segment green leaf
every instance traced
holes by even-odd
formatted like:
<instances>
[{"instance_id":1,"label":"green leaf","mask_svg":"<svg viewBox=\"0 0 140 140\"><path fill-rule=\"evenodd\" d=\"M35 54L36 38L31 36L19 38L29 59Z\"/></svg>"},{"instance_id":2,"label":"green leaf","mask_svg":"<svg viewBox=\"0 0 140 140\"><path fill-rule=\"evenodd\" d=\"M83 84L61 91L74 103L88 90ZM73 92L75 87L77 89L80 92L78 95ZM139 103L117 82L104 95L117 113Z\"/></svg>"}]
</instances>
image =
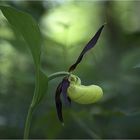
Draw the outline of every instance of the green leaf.
<instances>
[{"instance_id":1,"label":"green leaf","mask_svg":"<svg viewBox=\"0 0 140 140\"><path fill-rule=\"evenodd\" d=\"M40 70L39 73L39 77L38 82L39 80L38 84L38 88L36 92L40 94L36 94L37 96L35 100L35 104L39 104L40 102L43 98L47 90L48 86L48 80L47 76L44 74L45 73Z\"/></svg>"},{"instance_id":2,"label":"green leaf","mask_svg":"<svg viewBox=\"0 0 140 140\"><path fill-rule=\"evenodd\" d=\"M29 48L32 54L36 68L38 68L38 67L40 63L40 57L42 42L42 38L41 33L37 24L34 19L33 19L31 15L28 14L15 9L11 7L5 6L0 6L0 8L3 14L11 25L15 28L14 29L21 33Z\"/></svg>"},{"instance_id":3,"label":"green leaf","mask_svg":"<svg viewBox=\"0 0 140 140\"><path fill-rule=\"evenodd\" d=\"M40 102L43 98L47 90L48 84L48 79L46 75L41 71L40 60L41 49L42 43L42 38L40 30L36 22L32 17L32 16L28 14L17 10L11 7L5 6L0 6L0 8L3 14L11 25L14 27L14 30L17 30L23 37L25 41L26 42L29 49L30 50L33 57L34 62L36 70L36 80L35 91L32 103L32 104L35 108L35 105L39 104Z\"/></svg>"}]
</instances>

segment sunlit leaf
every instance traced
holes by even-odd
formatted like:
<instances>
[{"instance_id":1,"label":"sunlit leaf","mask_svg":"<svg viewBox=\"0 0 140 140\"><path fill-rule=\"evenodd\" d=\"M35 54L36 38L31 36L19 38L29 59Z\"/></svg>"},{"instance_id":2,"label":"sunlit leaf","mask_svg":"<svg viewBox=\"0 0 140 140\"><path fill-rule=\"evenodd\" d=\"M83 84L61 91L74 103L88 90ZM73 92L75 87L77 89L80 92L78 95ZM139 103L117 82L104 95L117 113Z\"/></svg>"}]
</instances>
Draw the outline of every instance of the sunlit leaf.
<instances>
[{"instance_id":1,"label":"sunlit leaf","mask_svg":"<svg viewBox=\"0 0 140 140\"><path fill-rule=\"evenodd\" d=\"M44 35L48 37L54 41L61 44L61 46L69 47L74 46L89 39L94 32L94 31L99 23L99 20L98 20L100 16L99 12L99 8L96 3L92 4L94 3L85 2L87 3L82 3L78 4L78 2L76 5L73 3L59 6L52 10L50 10L45 13L43 13L43 15L41 19L41 24L43 28L42 33L43 31Z\"/></svg>"}]
</instances>

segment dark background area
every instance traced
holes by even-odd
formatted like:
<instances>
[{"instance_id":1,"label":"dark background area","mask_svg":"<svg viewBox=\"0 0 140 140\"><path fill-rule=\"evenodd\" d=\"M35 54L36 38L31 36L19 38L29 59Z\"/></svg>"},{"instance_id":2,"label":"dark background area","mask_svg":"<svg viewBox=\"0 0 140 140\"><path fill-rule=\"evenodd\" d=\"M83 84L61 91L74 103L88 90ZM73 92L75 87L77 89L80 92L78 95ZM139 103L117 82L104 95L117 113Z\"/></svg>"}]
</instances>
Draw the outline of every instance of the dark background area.
<instances>
[{"instance_id":1,"label":"dark background area","mask_svg":"<svg viewBox=\"0 0 140 140\"><path fill-rule=\"evenodd\" d=\"M85 57L74 73L80 77L84 85L96 84L102 86L104 93L104 95L101 101L97 103L89 105L82 105L72 102L71 107L66 106L63 107L65 126L62 126L57 117L56 113L54 97L55 97L55 90L61 78L54 80L49 83L49 88L45 98L34 114L31 130L30 138L140 138L140 54L140 7L140 1L78 1L74 0L36 1L18 1L1 1L0 4L6 4L31 14L37 21L44 37L44 45L42 49L42 65L47 75L51 74L58 71L67 71L68 67L75 61L81 50L102 24L107 23L99 40L95 48L90 51ZM32 57L27 48L24 41L18 33L14 31L0 12L0 138L23 138L24 125L28 108L32 98L34 89L34 79L35 75Z\"/></svg>"}]
</instances>

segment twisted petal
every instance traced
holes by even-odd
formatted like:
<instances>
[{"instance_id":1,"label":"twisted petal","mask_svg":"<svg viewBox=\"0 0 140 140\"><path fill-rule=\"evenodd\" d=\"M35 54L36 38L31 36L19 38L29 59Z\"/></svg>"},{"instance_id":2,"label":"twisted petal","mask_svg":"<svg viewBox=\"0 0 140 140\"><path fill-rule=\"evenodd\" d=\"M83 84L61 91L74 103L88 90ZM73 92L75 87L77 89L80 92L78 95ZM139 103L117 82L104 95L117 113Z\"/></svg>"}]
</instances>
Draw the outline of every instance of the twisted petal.
<instances>
[{"instance_id":1,"label":"twisted petal","mask_svg":"<svg viewBox=\"0 0 140 140\"><path fill-rule=\"evenodd\" d=\"M57 112L58 117L61 122L63 123L62 107L62 104L60 96L62 92L65 102L70 104L71 102L70 98L67 96L67 90L69 86L70 83L69 82L66 76L58 86L56 90L55 99L56 106Z\"/></svg>"},{"instance_id":2,"label":"twisted petal","mask_svg":"<svg viewBox=\"0 0 140 140\"><path fill-rule=\"evenodd\" d=\"M67 96L67 90L70 84L70 82L69 82L67 77L65 77L62 82L62 94L64 98L64 100L66 104L70 104L71 102L70 98Z\"/></svg>"},{"instance_id":3,"label":"twisted petal","mask_svg":"<svg viewBox=\"0 0 140 140\"><path fill-rule=\"evenodd\" d=\"M57 112L58 117L61 122L63 123L62 109L62 104L60 96L62 91L62 81L58 86L56 90L55 99L56 106Z\"/></svg>"},{"instance_id":4,"label":"twisted petal","mask_svg":"<svg viewBox=\"0 0 140 140\"><path fill-rule=\"evenodd\" d=\"M97 42L99 38L103 28L104 28L104 25L102 25L99 29L94 36L88 43L84 48L80 54L76 62L70 67L68 71L70 72L74 70L81 61L83 57L87 51L94 47Z\"/></svg>"}]
</instances>

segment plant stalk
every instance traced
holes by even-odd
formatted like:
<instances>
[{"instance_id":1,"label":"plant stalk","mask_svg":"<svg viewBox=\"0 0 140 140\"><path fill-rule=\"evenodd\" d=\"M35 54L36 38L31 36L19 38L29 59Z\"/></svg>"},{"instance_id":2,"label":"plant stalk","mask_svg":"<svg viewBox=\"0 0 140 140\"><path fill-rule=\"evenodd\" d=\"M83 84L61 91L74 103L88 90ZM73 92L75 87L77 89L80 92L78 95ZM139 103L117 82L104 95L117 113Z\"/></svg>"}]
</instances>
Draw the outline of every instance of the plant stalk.
<instances>
[{"instance_id":1,"label":"plant stalk","mask_svg":"<svg viewBox=\"0 0 140 140\"><path fill-rule=\"evenodd\" d=\"M48 81L50 81L58 77L60 77L65 76L71 74L69 72L61 71L62 72L57 72L52 74L48 76Z\"/></svg>"},{"instance_id":2,"label":"plant stalk","mask_svg":"<svg viewBox=\"0 0 140 140\"><path fill-rule=\"evenodd\" d=\"M30 128L31 126L31 122L33 114L34 108L31 106L30 105L28 112L25 124L24 137L24 139L28 139L29 135Z\"/></svg>"},{"instance_id":3,"label":"plant stalk","mask_svg":"<svg viewBox=\"0 0 140 140\"><path fill-rule=\"evenodd\" d=\"M24 139L28 139L29 137L29 135L31 124L32 119L34 110L35 110L36 105L35 102L37 96L35 95L37 95L39 91L38 90L38 85L39 85L38 81L36 78L36 83L35 90L32 101L31 100L31 105L30 105L26 119L24 133ZM58 77L60 77L65 76L71 74L69 72L61 71L62 72L57 72L52 74L48 76L48 82ZM38 78L39 75L37 75L37 78Z\"/></svg>"}]
</instances>

